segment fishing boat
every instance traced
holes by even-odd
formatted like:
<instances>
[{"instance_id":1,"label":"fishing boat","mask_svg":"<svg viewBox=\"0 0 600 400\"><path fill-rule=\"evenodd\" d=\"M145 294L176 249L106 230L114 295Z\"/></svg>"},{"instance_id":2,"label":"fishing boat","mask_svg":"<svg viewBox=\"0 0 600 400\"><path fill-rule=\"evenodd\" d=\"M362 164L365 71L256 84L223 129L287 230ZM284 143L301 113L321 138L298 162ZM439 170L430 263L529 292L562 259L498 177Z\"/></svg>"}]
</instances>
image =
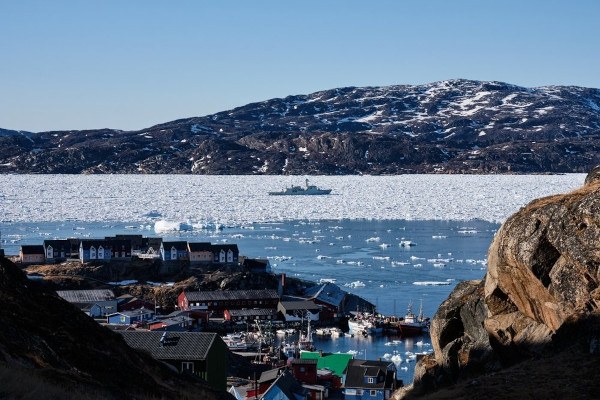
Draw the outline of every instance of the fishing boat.
<instances>
[{"instance_id":1,"label":"fishing boat","mask_svg":"<svg viewBox=\"0 0 600 400\"><path fill-rule=\"evenodd\" d=\"M321 189L313 185L309 185L309 181L307 178L305 181L305 187L297 186L292 186L281 191L272 192L268 192L269 195L326 195L331 193L332 189Z\"/></svg>"},{"instance_id":2,"label":"fishing boat","mask_svg":"<svg viewBox=\"0 0 600 400\"><path fill-rule=\"evenodd\" d=\"M310 317L308 320L307 330L306 333L301 332L300 335L298 343L298 347L300 351L314 351L315 348L313 342L313 333L311 330L310 321Z\"/></svg>"},{"instance_id":3,"label":"fishing boat","mask_svg":"<svg viewBox=\"0 0 600 400\"><path fill-rule=\"evenodd\" d=\"M351 333L358 334L362 334L363 336L381 334L383 330L382 322L374 316L370 314L362 313L356 313L355 317L349 320L348 321L348 326Z\"/></svg>"},{"instance_id":4,"label":"fishing boat","mask_svg":"<svg viewBox=\"0 0 600 400\"><path fill-rule=\"evenodd\" d=\"M396 329L398 334L405 337L408 336L415 336L423 334L429 331L430 319L423 316L422 302L419 309L419 313L417 316L412 310L412 302L410 302L408 306L406 315L403 318L391 317L386 321L390 324L390 326Z\"/></svg>"}]
</instances>

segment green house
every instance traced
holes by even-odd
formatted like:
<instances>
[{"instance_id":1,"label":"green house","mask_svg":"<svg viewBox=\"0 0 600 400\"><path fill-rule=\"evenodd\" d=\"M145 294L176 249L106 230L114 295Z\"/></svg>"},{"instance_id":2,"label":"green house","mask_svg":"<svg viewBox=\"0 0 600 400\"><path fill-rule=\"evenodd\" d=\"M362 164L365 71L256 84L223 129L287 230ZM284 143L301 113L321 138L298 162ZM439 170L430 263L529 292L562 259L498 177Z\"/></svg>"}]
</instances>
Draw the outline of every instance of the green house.
<instances>
[{"instance_id":1,"label":"green house","mask_svg":"<svg viewBox=\"0 0 600 400\"><path fill-rule=\"evenodd\" d=\"M227 387L227 361L228 347L216 333L194 332L166 332L144 331L119 331L129 346L133 348L147 352L154 358L170 364L182 373L191 373L199 376L215 389L225 391Z\"/></svg>"}]
</instances>

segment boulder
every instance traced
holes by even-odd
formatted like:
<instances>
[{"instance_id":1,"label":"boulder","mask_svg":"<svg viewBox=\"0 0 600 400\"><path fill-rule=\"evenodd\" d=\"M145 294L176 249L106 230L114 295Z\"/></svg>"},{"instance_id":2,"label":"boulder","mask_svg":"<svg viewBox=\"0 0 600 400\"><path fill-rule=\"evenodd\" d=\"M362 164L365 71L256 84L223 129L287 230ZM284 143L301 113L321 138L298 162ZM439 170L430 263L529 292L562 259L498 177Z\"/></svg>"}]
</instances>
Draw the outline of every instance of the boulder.
<instances>
[{"instance_id":1,"label":"boulder","mask_svg":"<svg viewBox=\"0 0 600 400\"><path fill-rule=\"evenodd\" d=\"M451 386L457 391L462 381L464 389L481 377L493 381L493 370L509 376L512 366L536 364L536 371L545 371L544 360L566 358L570 362L592 367L587 369L594 372L600 363L600 228L600 165L589 174L583 187L569 194L551 196L533 201L506 220L497 233L488 251L488 270L483 281L460 282L432 319L431 336L434 354L423 358L417 365L412 389L403 391L397 398L410 398ZM538 376L530 381L517 379L530 390L548 378ZM554 379L561 379L560 366L549 360L549 370L557 370ZM582 382L590 377L581 376Z\"/></svg>"},{"instance_id":2,"label":"boulder","mask_svg":"<svg viewBox=\"0 0 600 400\"><path fill-rule=\"evenodd\" d=\"M415 371L414 382L414 390L424 393L453 383L460 379L464 379L498 369L498 361L490 344L488 332L484 329L484 320L488 312L487 307L483 299L484 281L465 281L459 283L448 298L441 304L432 320L430 331L434 354L420 360Z\"/></svg>"},{"instance_id":3,"label":"boulder","mask_svg":"<svg viewBox=\"0 0 600 400\"><path fill-rule=\"evenodd\" d=\"M577 321L598 313L600 304L599 298L600 232L600 182L598 170L593 169L582 188L569 194L549 197L534 201L509 218L500 229L492 243L488 255L488 271L485 278L485 301L489 311L485 324L492 343L505 362L512 363L519 359L541 351L552 341L555 334L567 321Z\"/></svg>"}]
</instances>

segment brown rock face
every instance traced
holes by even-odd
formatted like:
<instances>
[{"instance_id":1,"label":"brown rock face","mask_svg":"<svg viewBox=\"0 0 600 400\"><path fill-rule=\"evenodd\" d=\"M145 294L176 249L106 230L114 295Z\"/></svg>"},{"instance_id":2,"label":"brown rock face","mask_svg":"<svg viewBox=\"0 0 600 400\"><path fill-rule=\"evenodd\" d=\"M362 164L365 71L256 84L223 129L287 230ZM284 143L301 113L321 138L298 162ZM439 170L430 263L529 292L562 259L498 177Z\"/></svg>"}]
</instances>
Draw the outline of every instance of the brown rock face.
<instances>
[{"instance_id":1,"label":"brown rock face","mask_svg":"<svg viewBox=\"0 0 600 400\"><path fill-rule=\"evenodd\" d=\"M488 270L485 280L485 301L490 312L485 321L486 330L490 333L492 342L501 347L518 347L526 351L535 351L551 341L554 334L569 320L578 319L598 312L600 304L598 297L600 254L600 179L588 179L584 187L573 193L536 200L509 218L500 229L490 248L488 256Z\"/></svg>"},{"instance_id":2,"label":"brown rock face","mask_svg":"<svg viewBox=\"0 0 600 400\"><path fill-rule=\"evenodd\" d=\"M581 359L581 365L595 365L600 363L600 288L600 165L589 174L583 187L574 192L535 200L509 218L496 234L488 253L488 271L482 282L461 282L439 308L431 323L431 337L435 354L424 358L416 368L414 386L407 398L471 380L478 375L483 376L488 372L508 368L525 360L525 365L532 360L541 366L544 359L559 358L564 354ZM552 380L561 378L560 365L551 365L556 372Z\"/></svg>"}]
</instances>

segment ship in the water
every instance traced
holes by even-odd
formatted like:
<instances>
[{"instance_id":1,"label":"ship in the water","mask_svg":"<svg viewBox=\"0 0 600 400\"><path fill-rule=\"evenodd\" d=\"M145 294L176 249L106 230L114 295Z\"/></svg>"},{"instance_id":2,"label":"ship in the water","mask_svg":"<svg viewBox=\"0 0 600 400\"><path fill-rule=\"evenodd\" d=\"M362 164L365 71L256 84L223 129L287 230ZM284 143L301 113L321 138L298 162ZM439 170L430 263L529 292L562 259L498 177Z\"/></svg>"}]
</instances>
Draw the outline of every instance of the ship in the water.
<instances>
[{"instance_id":1,"label":"ship in the water","mask_svg":"<svg viewBox=\"0 0 600 400\"><path fill-rule=\"evenodd\" d=\"M305 187L297 186L293 186L285 189L281 191L273 192L269 192L269 195L326 195L331 193L332 189L321 189L313 185L309 185L309 181L307 178L305 182Z\"/></svg>"}]
</instances>

